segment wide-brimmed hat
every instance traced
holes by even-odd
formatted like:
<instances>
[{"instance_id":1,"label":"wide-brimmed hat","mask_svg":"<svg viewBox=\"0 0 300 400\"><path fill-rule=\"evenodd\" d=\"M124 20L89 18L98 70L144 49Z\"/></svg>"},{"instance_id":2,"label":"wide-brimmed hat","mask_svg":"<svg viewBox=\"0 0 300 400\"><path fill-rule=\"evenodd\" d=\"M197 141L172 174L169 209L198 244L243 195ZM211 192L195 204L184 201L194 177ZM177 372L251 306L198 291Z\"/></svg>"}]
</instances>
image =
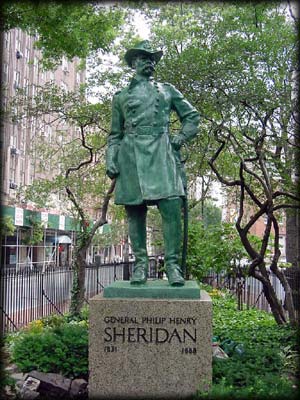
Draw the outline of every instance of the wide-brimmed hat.
<instances>
[{"instance_id":1,"label":"wide-brimmed hat","mask_svg":"<svg viewBox=\"0 0 300 400\"><path fill-rule=\"evenodd\" d=\"M132 61L134 57L140 54L145 54L150 55L154 59L157 64L161 58L163 54L164 53L160 50L155 50L151 48L151 45L148 39L137 44L135 47L128 50L127 51L124 56L125 60L130 67L132 67Z\"/></svg>"}]
</instances>

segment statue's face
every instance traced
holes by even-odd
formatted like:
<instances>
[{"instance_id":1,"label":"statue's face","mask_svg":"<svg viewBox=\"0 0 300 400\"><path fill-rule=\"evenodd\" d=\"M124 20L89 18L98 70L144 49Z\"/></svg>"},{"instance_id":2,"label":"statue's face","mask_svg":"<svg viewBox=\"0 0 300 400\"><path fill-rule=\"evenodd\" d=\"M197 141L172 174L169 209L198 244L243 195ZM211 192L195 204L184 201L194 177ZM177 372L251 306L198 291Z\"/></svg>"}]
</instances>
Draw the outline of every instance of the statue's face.
<instances>
[{"instance_id":1,"label":"statue's face","mask_svg":"<svg viewBox=\"0 0 300 400\"><path fill-rule=\"evenodd\" d=\"M133 64L138 75L149 76L151 76L155 70L155 63L151 56L142 54L136 57Z\"/></svg>"}]
</instances>

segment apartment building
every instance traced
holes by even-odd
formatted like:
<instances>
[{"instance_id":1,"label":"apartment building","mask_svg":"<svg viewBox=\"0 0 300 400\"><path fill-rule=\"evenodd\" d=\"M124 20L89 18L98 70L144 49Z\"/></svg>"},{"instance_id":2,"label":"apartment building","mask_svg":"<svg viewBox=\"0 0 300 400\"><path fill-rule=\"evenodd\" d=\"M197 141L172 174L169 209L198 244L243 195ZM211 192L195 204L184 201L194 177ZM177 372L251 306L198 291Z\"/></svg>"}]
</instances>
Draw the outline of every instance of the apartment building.
<instances>
[{"instance_id":1,"label":"apartment building","mask_svg":"<svg viewBox=\"0 0 300 400\"><path fill-rule=\"evenodd\" d=\"M27 202L17 195L18 189L22 186L31 184L35 179L42 178L50 179L53 174L53 168L50 163L42 170L38 168L39 162L39 154L34 151L33 145L35 138L42 137L50 145L56 134L56 127L44 124L41 120L34 118L20 122L15 122L5 116L2 120L1 177L2 181L1 192L2 203L1 210L2 217L11 217L16 229L13 236L5 235L2 241L1 265L19 268L27 266L33 267L37 265L54 263L61 265L69 263L72 255L72 244L76 230L74 222L65 212L61 199L57 196L52 198L53 208L37 209L34 203ZM61 64L54 70L42 70L40 61L42 53L33 47L36 37L30 36L18 28L3 33L2 79L2 110L7 110L9 101L16 95L18 90L22 88L28 96L34 96L38 86L42 86L51 81L65 90L73 90L85 81L85 71L78 69L80 59L74 59L71 63L64 58ZM43 242L38 245L26 245L28 235L36 222L42 223L44 227ZM63 126L70 136L74 133L71 126Z\"/></svg>"}]
</instances>

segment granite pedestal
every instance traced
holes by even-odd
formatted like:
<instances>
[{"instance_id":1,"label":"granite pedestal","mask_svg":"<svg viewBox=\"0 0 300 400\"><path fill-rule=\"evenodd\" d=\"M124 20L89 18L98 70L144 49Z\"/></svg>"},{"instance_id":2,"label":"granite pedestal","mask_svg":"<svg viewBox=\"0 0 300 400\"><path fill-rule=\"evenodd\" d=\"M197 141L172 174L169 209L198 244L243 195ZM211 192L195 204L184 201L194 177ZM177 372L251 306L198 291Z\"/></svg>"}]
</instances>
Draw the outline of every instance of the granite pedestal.
<instances>
[{"instance_id":1,"label":"granite pedestal","mask_svg":"<svg viewBox=\"0 0 300 400\"><path fill-rule=\"evenodd\" d=\"M89 357L89 399L182 399L191 397L199 390L205 390L210 387L212 378L212 308L211 299L205 291L201 291L195 281L188 281L183 288L170 288L165 281L147 281L144 292L127 282L118 282L105 289L104 295L97 295L90 300Z\"/></svg>"}]
</instances>

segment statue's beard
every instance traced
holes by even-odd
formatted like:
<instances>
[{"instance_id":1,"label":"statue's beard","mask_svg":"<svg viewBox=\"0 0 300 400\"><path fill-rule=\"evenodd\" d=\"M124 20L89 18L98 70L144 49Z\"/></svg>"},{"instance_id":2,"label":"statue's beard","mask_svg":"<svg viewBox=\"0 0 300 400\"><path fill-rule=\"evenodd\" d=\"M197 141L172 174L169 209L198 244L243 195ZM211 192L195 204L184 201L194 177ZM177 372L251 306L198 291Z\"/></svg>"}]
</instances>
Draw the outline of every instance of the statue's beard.
<instances>
[{"instance_id":1,"label":"statue's beard","mask_svg":"<svg viewBox=\"0 0 300 400\"><path fill-rule=\"evenodd\" d=\"M143 68L143 72L149 75L153 74L155 72L155 68L153 64L146 64Z\"/></svg>"}]
</instances>

